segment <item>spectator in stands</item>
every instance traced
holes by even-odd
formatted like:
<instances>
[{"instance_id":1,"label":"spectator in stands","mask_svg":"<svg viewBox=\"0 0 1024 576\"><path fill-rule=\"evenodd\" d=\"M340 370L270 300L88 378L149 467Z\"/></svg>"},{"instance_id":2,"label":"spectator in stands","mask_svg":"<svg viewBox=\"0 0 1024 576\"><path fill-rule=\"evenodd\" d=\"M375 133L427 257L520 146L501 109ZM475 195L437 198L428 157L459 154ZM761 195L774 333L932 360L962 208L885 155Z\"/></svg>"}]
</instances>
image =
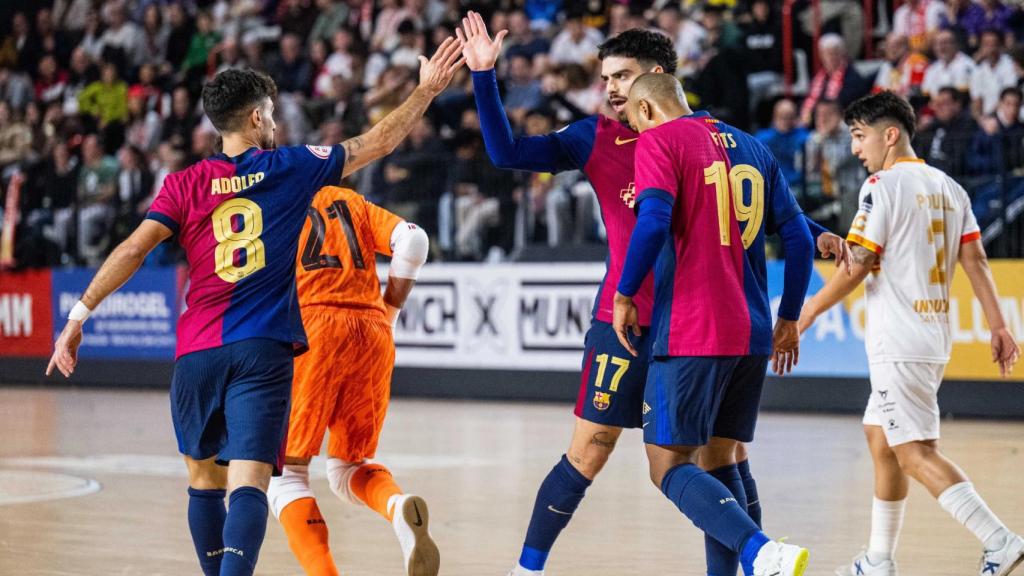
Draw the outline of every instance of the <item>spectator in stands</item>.
<instances>
[{"instance_id":1,"label":"spectator in stands","mask_svg":"<svg viewBox=\"0 0 1024 576\"><path fill-rule=\"evenodd\" d=\"M977 37L972 37L966 26L977 20L982 9L974 0L947 0L945 13L940 18L940 29L953 32L961 46L977 46Z\"/></svg>"},{"instance_id":2,"label":"spectator in stands","mask_svg":"<svg viewBox=\"0 0 1024 576\"><path fill-rule=\"evenodd\" d=\"M388 186L388 194L383 204L385 208L408 221L417 223L434 237L437 231L437 206L448 182L449 174L448 169L452 159L446 147L438 137L428 119L422 117L408 137L395 152L384 159L384 180Z\"/></svg>"},{"instance_id":3,"label":"spectator in stands","mask_svg":"<svg viewBox=\"0 0 1024 576\"><path fill-rule=\"evenodd\" d=\"M399 0L380 0L380 9L373 27L373 34L370 40L371 51L388 52L396 47L398 39L398 26L405 20L415 18L415 16L400 5Z\"/></svg>"},{"instance_id":4,"label":"spectator in stands","mask_svg":"<svg viewBox=\"0 0 1024 576\"><path fill-rule=\"evenodd\" d=\"M792 188L800 188L804 185L801 167L805 143L810 134L808 130L798 124L798 110L795 103L791 99L783 98L776 102L773 110L771 127L759 131L755 136L760 141L771 151L777 160L784 176Z\"/></svg>"},{"instance_id":5,"label":"spectator in stands","mask_svg":"<svg viewBox=\"0 0 1024 576\"><path fill-rule=\"evenodd\" d=\"M86 24L84 34L79 42L79 46L84 49L90 58L95 60L101 58L104 47L102 39L103 30L99 12L95 10L90 10L86 16Z\"/></svg>"},{"instance_id":6,"label":"spectator in stands","mask_svg":"<svg viewBox=\"0 0 1024 576\"><path fill-rule=\"evenodd\" d=\"M195 29L194 23L190 20L183 4L175 2L169 5L167 9L170 28L168 35L166 54L166 59L171 68L175 70L181 69L184 62L189 53Z\"/></svg>"},{"instance_id":7,"label":"spectator in stands","mask_svg":"<svg viewBox=\"0 0 1024 576\"><path fill-rule=\"evenodd\" d=\"M978 52L976 58L976 68L972 77L970 92L972 100L971 113L977 118L992 114L995 110L1002 90L1007 87L1016 86L1020 80L1014 67L1013 61L1003 50L1003 35L996 30L986 30L981 35Z\"/></svg>"},{"instance_id":8,"label":"spectator in stands","mask_svg":"<svg viewBox=\"0 0 1024 576\"><path fill-rule=\"evenodd\" d=\"M505 41L506 51L506 58L520 55L525 56L532 62L535 56L548 54L550 47L550 42L545 38L536 34L533 30L525 13L519 10L511 12L508 16L508 25L509 33Z\"/></svg>"},{"instance_id":9,"label":"spectator in stands","mask_svg":"<svg viewBox=\"0 0 1024 576\"><path fill-rule=\"evenodd\" d=\"M891 91L905 98L919 94L929 63L928 58L917 52L911 51L908 39L893 32L887 36L885 44L885 61L879 69L872 92Z\"/></svg>"},{"instance_id":10,"label":"spectator in stands","mask_svg":"<svg viewBox=\"0 0 1024 576\"><path fill-rule=\"evenodd\" d=\"M923 52L931 45L934 34L939 31L946 13L946 8L941 0L908 0L895 11L893 18L893 32L901 36L907 37L912 50Z\"/></svg>"},{"instance_id":11,"label":"spectator in stands","mask_svg":"<svg viewBox=\"0 0 1024 576\"><path fill-rule=\"evenodd\" d=\"M316 5L319 13L308 38L308 43L310 50L317 41L331 42L338 31L348 30L345 26L349 17L350 9L347 3L343 0L316 0Z\"/></svg>"},{"instance_id":12,"label":"spectator in stands","mask_svg":"<svg viewBox=\"0 0 1024 576\"><path fill-rule=\"evenodd\" d=\"M140 62L147 63L163 62L166 56L170 30L163 22L163 17L159 5L154 3L147 6L144 11L142 30L143 34L143 52Z\"/></svg>"},{"instance_id":13,"label":"spectator in stands","mask_svg":"<svg viewBox=\"0 0 1024 576\"><path fill-rule=\"evenodd\" d=\"M194 69L203 71L207 65L210 53L220 40L220 34L214 29L212 17L209 12L203 11L196 18L196 29L189 43L187 52L181 66L181 70L186 73Z\"/></svg>"},{"instance_id":14,"label":"spectator in stands","mask_svg":"<svg viewBox=\"0 0 1024 576\"><path fill-rule=\"evenodd\" d=\"M1022 100L1022 91L1016 87L1008 87L1002 91L997 108L994 114L984 117L979 123L980 128L974 138L968 160L970 172L976 175L990 175L1024 168L1024 125L1020 120Z\"/></svg>"},{"instance_id":15,"label":"spectator in stands","mask_svg":"<svg viewBox=\"0 0 1024 576\"><path fill-rule=\"evenodd\" d=\"M973 60L959 49L958 39L952 30L942 30L936 34L933 43L933 50L937 59L927 68L922 85L922 93L927 96L934 96L941 88L952 87L965 93L970 89L972 77L976 67Z\"/></svg>"},{"instance_id":16,"label":"spectator in stands","mask_svg":"<svg viewBox=\"0 0 1024 576\"><path fill-rule=\"evenodd\" d=\"M966 110L963 93L952 87L944 87L931 97L930 107L935 117L914 137L914 148L918 155L929 164L956 178L967 174L966 155L977 129L977 124Z\"/></svg>"},{"instance_id":17,"label":"spectator in stands","mask_svg":"<svg viewBox=\"0 0 1024 576\"><path fill-rule=\"evenodd\" d=\"M307 94L311 88L313 79L310 61L304 58L301 51L302 43L299 37L293 34L287 34L281 38L279 54L267 67L270 75L277 84L279 93L290 94Z\"/></svg>"},{"instance_id":18,"label":"spectator in stands","mask_svg":"<svg viewBox=\"0 0 1024 576\"><path fill-rule=\"evenodd\" d=\"M100 128L123 126L128 115L127 102L127 84L120 79L117 66L112 63L104 63L100 79L88 85L78 97L79 105L79 112L93 117L97 122Z\"/></svg>"},{"instance_id":19,"label":"spectator in stands","mask_svg":"<svg viewBox=\"0 0 1024 576\"><path fill-rule=\"evenodd\" d=\"M520 54L509 59L509 69L508 78L505 84L504 104L511 120L518 125L522 123L527 113L540 107L544 102L544 95L542 91L540 81L534 77L532 68L529 59Z\"/></svg>"},{"instance_id":20,"label":"spectator in stands","mask_svg":"<svg viewBox=\"0 0 1024 576\"><path fill-rule=\"evenodd\" d=\"M311 0L284 0L278 6L277 22L280 27L282 34L292 34L300 38L308 38L317 18L317 12L316 7Z\"/></svg>"},{"instance_id":21,"label":"spectator in stands","mask_svg":"<svg viewBox=\"0 0 1024 576\"><path fill-rule=\"evenodd\" d=\"M862 2L858 0L819 0L821 24L828 29L840 28L841 37L844 41L846 52L853 60L860 56L864 35L864 17L862 11ZM814 11L810 9L803 9L799 15L802 29L809 38L816 33L815 29L817 25Z\"/></svg>"},{"instance_id":22,"label":"spectator in stands","mask_svg":"<svg viewBox=\"0 0 1024 576\"><path fill-rule=\"evenodd\" d=\"M975 9L966 11L961 21L972 47L979 46L982 34L986 31L991 30L998 32L1002 37L1007 39L1007 45L1013 45L1013 38L1010 23L1014 10L999 0L980 0L974 4Z\"/></svg>"},{"instance_id":23,"label":"spectator in stands","mask_svg":"<svg viewBox=\"0 0 1024 576\"><path fill-rule=\"evenodd\" d=\"M28 158L32 150L33 136L29 126L16 116L10 104L5 101L0 101L0 171L13 164L21 162Z\"/></svg>"},{"instance_id":24,"label":"spectator in stands","mask_svg":"<svg viewBox=\"0 0 1024 576\"><path fill-rule=\"evenodd\" d=\"M808 212L811 218L834 230L848 230L858 209L859 192L866 174L860 161L850 153L851 139L848 129L842 121L842 107L838 101L825 99L818 102L815 107L814 130L805 144L805 179L804 198L810 208Z\"/></svg>"},{"instance_id":25,"label":"spectator in stands","mask_svg":"<svg viewBox=\"0 0 1024 576\"><path fill-rule=\"evenodd\" d=\"M751 109L755 107L759 101L771 95L781 84L783 65L782 42L782 31L780 18L768 0L754 0L751 5L750 21L743 26L746 58L749 72L748 83L751 93Z\"/></svg>"},{"instance_id":26,"label":"spectator in stands","mask_svg":"<svg viewBox=\"0 0 1024 576\"><path fill-rule=\"evenodd\" d=\"M24 108L33 97L33 86L31 80L27 74L16 71L8 67L4 67L0 66L0 100L7 102L14 108L19 109Z\"/></svg>"},{"instance_id":27,"label":"spectator in stands","mask_svg":"<svg viewBox=\"0 0 1024 576\"><path fill-rule=\"evenodd\" d=\"M176 148L183 149L190 138L192 130L199 121L194 111L190 94L186 86L178 86L173 93L170 116L164 121L161 134L161 141L169 143Z\"/></svg>"},{"instance_id":28,"label":"spectator in stands","mask_svg":"<svg viewBox=\"0 0 1024 576\"><path fill-rule=\"evenodd\" d=\"M36 16L35 40L39 48L39 56L54 56L59 67L66 67L69 63L71 51L74 45L69 35L62 30L56 28L53 18L53 12L48 8L41 8Z\"/></svg>"},{"instance_id":29,"label":"spectator in stands","mask_svg":"<svg viewBox=\"0 0 1024 576\"><path fill-rule=\"evenodd\" d=\"M673 39L675 48L679 61L678 74L683 77L691 76L697 71L697 67L703 48L706 32L700 24L684 15L678 3L668 2L657 13L656 21L657 27Z\"/></svg>"},{"instance_id":30,"label":"spectator in stands","mask_svg":"<svg viewBox=\"0 0 1024 576\"><path fill-rule=\"evenodd\" d=\"M100 38L103 53L105 57L113 50L118 54L116 60L129 64L134 67L141 64L146 55L146 39L142 29L135 23L129 20L124 6L116 3L107 4L107 22L108 26Z\"/></svg>"},{"instance_id":31,"label":"spectator in stands","mask_svg":"<svg viewBox=\"0 0 1024 576\"><path fill-rule=\"evenodd\" d=\"M554 39L551 46L550 57L553 63L562 64L570 63L589 64L597 57L599 45L604 41L604 37L600 31L584 25L581 13L573 13L568 16L563 29Z\"/></svg>"},{"instance_id":32,"label":"spectator in stands","mask_svg":"<svg viewBox=\"0 0 1024 576\"><path fill-rule=\"evenodd\" d=\"M77 200L78 210L78 244L79 256L83 263L90 266L96 266L102 262L103 256L112 241L109 234L114 213L114 204L117 198L118 164L114 158L106 155L96 135L88 135L82 142L82 168L79 176Z\"/></svg>"},{"instance_id":33,"label":"spectator in stands","mask_svg":"<svg viewBox=\"0 0 1024 576\"><path fill-rule=\"evenodd\" d=\"M54 5L54 18L58 27L63 30L74 36L79 35L85 28L86 15L92 7L92 0L55 0Z\"/></svg>"},{"instance_id":34,"label":"spectator in stands","mask_svg":"<svg viewBox=\"0 0 1024 576\"><path fill-rule=\"evenodd\" d=\"M719 4L710 4L705 6L702 12L701 23L709 40L708 44L720 50L728 49L737 50L743 46L743 31L735 24L726 18L727 7Z\"/></svg>"},{"instance_id":35,"label":"spectator in stands","mask_svg":"<svg viewBox=\"0 0 1024 576\"><path fill-rule=\"evenodd\" d=\"M55 56L49 54L42 57L39 63L34 88L35 101L44 104L63 101L64 92L68 82L68 72L59 69Z\"/></svg>"},{"instance_id":36,"label":"spectator in stands","mask_svg":"<svg viewBox=\"0 0 1024 576\"><path fill-rule=\"evenodd\" d=\"M147 98L145 89L137 84L128 90L128 115L126 121L126 141L129 145L134 146L146 152L155 150L161 135L161 119L158 113L147 106Z\"/></svg>"},{"instance_id":37,"label":"spectator in stands","mask_svg":"<svg viewBox=\"0 0 1024 576\"><path fill-rule=\"evenodd\" d=\"M139 205L150 196L153 186L153 176L146 165L144 153L139 148L129 145L122 148L119 152L119 158L120 170L117 177L117 185L118 193L116 203L116 215L112 231L115 245L125 238L134 230L144 217L144 212L140 211Z\"/></svg>"},{"instance_id":38,"label":"spectator in stands","mask_svg":"<svg viewBox=\"0 0 1024 576\"><path fill-rule=\"evenodd\" d=\"M9 34L0 42L0 67L9 67L21 71L27 71L37 59L28 18L23 12L16 12L13 17Z\"/></svg>"},{"instance_id":39,"label":"spectator in stands","mask_svg":"<svg viewBox=\"0 0 1024 576\"><path fill-rule=\"evenodd\" d=\"M747 61L740 42L741 33L735 25L724 21L720 7L705 7L703 21L706 31L699 73L693 83L693 90L701 102L701 106L717 117L743 130L749 130L750 100L747 78Z\"/></svg>"},{"instance_id":40,"label":"spectator in stands","mask_svg":"<svg viewBox=\"0 0 1024 576\"><path fill-rule=\"evenodd\" d=\"M835 34L825 34L820 38L818 47L822 67L813 77L809 90L801 109L801 121L806 127L811 124L817 102L824 99L837 101L844 107L870 91L871 83L863 78L850 63L843 39Z\"/></svg>"}]
</instances>

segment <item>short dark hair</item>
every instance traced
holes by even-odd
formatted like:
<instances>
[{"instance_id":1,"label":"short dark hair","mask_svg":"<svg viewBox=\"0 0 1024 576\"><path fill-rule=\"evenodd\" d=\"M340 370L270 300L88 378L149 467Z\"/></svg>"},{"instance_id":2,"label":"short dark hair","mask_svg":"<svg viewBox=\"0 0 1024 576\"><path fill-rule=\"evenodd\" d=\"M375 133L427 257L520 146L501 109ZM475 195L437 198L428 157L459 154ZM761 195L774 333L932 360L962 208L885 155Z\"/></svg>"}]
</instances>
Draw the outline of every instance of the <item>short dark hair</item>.
<instances>
[{"instance_id":1,"label":"short dark hair","mask_svg":"<svg viewBox=\"0 0 1024 576\"><path fill-rule=\"evenodd\" d=\"M248 69L230 69L217 74L214 79L205 85L202 94L203 107L214 126L221 132L229 132L243 129L245 117L266 98L274 99L277 95L277 88L274 80L265 73Z\"/></svg>"},{"instance_id":2,"label":"short dark hair","mask_svg":"<svg viewBox=\"0 0 1024 576\"><path fill-rule=\"evenodd\" d=\"M673 42L668 36L663 33L635 28L623 32L609 39L599 46L599 59L603 61L606 57L613 56L632 58L648 64L661 66L665 73L675 74L677 66L677 57Z\"/></svg>"},{"instance_id":3,"label":"short dark hair","mask_svg":"<svg viewBox=\"0 0 1024 576\"><path fill-rule=\"evenodd\" d=\"M1021 89L1017 87L1012 86L1003 89L1000 94L1000 101L1004 99L1008 95L1014 95L1020 100L1024 100L1024 93Z\"/></svg>"},{"instance_id":4,"label":"short dark hair","mask_svg":"<svg viewBox=\"0 0 1024 576\"><path fill-rule=\"evenodd\" d=\"M847 125L852 126L857 122L868 125L872 125L885 120L895 122L902 128L909 138L913 138L915 131L916 120L914 111L908 101L889 91L885 91L863 97L853 102L845 111L844 119Z\"/></svg>"}]
</instances>

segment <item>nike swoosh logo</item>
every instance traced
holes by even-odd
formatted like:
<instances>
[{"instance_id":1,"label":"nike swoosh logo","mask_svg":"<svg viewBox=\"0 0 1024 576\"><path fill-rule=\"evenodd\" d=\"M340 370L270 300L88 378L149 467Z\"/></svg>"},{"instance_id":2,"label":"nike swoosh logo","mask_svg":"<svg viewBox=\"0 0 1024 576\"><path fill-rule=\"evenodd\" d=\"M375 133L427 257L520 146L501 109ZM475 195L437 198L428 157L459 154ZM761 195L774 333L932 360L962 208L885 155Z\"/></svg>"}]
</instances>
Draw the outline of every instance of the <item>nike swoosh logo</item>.
<instances>
[{"instance_id":1,"label":"nike swoosh logo","mask_svg":"<svg viewBox=\"0 0 1024 576\"><path fill-rule=\"evenodd\" d=\"M556 509L551 505L549 505L548 508L551 511L558 514L563 515L571 516L572 514L573 513L564 512Z\"/></svg>"},{"instance_id":2,"label":"nike swoosh logo","mask_svg":"<svg viewBox=\"0 0 1024 576\"><path fill-rule=\"evenodd\" d=\"M621 137L616 137L615 144L618 145L624 145L638 140L638 136L637 138L626 139L622 139Z\"/></svg>"},{"instance_id":3,"label":"nike swoosh logo","mask_svg":"<svg viewBox=\"0 0 1024 576\"><path fill-rule=\"evenodd\" d=\"M414 508L416 515L416 521L414 522L414 526L421 527L423 523L422 518L418 509L418 505L414 502Z\"/></svg>"}]
</instances>

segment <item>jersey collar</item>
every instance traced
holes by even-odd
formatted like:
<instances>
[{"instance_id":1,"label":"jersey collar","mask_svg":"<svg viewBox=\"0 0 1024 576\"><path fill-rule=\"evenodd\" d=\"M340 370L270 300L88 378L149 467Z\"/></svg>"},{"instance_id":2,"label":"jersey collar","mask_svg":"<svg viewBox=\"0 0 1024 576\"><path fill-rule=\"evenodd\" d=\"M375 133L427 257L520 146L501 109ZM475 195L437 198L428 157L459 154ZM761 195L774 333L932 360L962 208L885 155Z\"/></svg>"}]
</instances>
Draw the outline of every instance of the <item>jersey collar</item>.
<instances>
[{"instance_id":1,"label":"jersey collar","mask_svg":"<svg viewBox=\"0 0 1024 576\"><path fill-rule=\"evenodd\" d=\"M209 158L213 160L219 160L235 164L237 164L250 156L254 152L260 149L257 147L252 147L235 157L230 157L221 152L216 153Z\"/></svg>"}]
</instances>

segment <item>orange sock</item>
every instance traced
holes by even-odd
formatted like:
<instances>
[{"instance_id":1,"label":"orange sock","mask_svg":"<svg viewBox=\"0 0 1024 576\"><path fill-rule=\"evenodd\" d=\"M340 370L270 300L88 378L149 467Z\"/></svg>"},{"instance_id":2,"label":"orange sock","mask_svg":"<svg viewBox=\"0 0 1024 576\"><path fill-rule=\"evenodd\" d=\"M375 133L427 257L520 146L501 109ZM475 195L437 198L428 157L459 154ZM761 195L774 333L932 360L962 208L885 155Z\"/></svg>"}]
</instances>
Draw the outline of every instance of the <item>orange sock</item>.
<instances>
[{"instance_id":1,"label":"orange sock","mask_svg":"<svg viewBox=\"0 0 1024 576\"><path fill-rule=\"evenodd\" d=\"M386 507L391 496L402 494L402 489L395 483L390 471L382 465L374 463L368 463L360 466L352 475L349 485L352 494L372 509L388 520L392 520L392 515Z\"/></svg>"},{"instance_id":2,"label":"orange sock","mask_svg":"<svg viewBox=\"0 0 1024 576\"><path fill-rule=\"evenodd\" d=\"M311 576L335 576L339 575L329 548L328 530L314 498L301 498L290 503L280 512L280 520L288 539L291 550L307 574Z\"/></svg>"}]
</instances>

